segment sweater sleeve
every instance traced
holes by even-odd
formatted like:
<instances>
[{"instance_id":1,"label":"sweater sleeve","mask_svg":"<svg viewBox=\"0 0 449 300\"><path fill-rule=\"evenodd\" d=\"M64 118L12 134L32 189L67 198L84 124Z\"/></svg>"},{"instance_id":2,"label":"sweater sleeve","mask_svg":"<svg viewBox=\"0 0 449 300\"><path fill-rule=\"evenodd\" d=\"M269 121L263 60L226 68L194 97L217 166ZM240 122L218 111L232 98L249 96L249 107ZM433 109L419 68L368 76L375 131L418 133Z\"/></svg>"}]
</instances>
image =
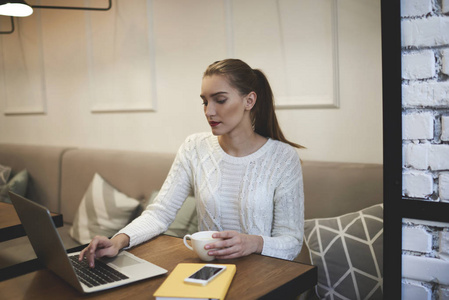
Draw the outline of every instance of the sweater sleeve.
<instances>
[{"instance_id":1,"label":"sweater sleeve","mask_svg":"<svg viewBox=\"0 0 449 300\"><path fill-rule=\"evenodd\" d=\"M298 154L294 150L289 154L289 158L285 162L278 186L275 191L274 200L273 223L270 237L263 236L264 244L262 254L264 255L276 257L284 259L293 260L299 253L303 244L304 224L304 203L303 180L301 164Z\"/></svg>"},{"instance_id":2,"label":"sweater sleeve","mask_svg":"<svg viewBox=\"0 0 449 300\"><path fill-rule=\"evenodd\" d=\"M186 148L184 143L180 148L172 165L168 175L160 191L154 201L147 207L143 213L129 224L119 231L116 235L122 233L127 234L130 238L129 248L144 242L166 231L175 218L178 211L191 191L191 173L186 158Z\"/></svg>"}]
</instances>

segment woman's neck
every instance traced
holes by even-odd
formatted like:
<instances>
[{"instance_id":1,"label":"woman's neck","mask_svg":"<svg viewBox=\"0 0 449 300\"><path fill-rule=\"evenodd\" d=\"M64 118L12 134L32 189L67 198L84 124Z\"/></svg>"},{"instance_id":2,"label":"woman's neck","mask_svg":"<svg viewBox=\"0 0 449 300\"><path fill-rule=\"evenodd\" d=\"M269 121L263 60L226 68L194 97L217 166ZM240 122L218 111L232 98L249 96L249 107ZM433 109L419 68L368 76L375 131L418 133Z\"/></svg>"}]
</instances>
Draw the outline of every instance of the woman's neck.
<instances>
[{"instance_id":1,"label":"woman's neck","mask_svg":"<svg viewBox=\"0 0 449 300\"><path fill-rule=\"evenodd\" d=\"M222 135L218 137L218 141L222 149L228 154L232 156L239 157L243 157L251 154L255 152L263 146L267 140L267 138L261 136L253 131L236 134L228 134Z\"/></svg>"}]
</instances>

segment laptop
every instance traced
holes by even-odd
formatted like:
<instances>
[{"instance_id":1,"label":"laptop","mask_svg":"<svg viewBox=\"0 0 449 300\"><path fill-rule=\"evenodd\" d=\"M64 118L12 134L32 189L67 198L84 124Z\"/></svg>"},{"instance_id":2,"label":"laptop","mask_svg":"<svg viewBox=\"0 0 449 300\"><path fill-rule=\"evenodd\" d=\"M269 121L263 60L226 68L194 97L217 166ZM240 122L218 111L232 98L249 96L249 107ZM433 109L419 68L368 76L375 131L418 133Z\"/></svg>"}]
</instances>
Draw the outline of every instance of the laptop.
<instances>
[{"instance_id":1,"label":"laptop","mask_svg":"<svg viewBox=\"0 0 449 300\"><path fill-rule=\"evenodd\" d=\"M42 264L60 277L76 289L83 293L88 293L100 291L120 286L141 280L161 275L168 271L147 261L139 258L132 254L126 251L121 251L115 258L104 258L96 259L94 269L89 268L86 261L78 262L79 252L67 254L61 239L51 218L49 210L45 207L9 191L9 195L32 246L39 260Z\"/></svg>"}]
</instances>

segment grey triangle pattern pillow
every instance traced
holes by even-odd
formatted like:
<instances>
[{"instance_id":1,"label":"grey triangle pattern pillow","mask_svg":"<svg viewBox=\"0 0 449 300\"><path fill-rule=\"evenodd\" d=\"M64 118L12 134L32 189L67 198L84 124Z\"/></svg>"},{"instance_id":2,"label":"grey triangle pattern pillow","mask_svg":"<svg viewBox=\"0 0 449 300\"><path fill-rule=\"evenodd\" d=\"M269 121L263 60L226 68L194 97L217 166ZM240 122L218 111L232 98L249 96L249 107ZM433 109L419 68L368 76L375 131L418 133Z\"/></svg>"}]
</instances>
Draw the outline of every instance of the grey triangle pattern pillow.
<instances>
[{"instance_id":1,"label":"grey triangle pattern pillow","mask_svg":"<svg viewBox=\"0 0 449 300\"><path fill-rule=\"evenodd\" d=\"M332 218L312 219L305 221L304 232L305 242L309 249L312 264L318 266L318 283L316 287L316 293L320 299L383 299L383 273L383 204L378 204L356 212Z\"/></svg>"},{"instance_id":2,"label":"grey triangle pattern pillow","mask_svg":"<svg viewBox=\"0 0 449 300\"><path fill-rule=\"evenodd\" d=\"M82 244L88 244L94 236L99 235L110 237L130 222L134 212L138 207L140 202L120 192L102 178L99 174L95 174L93 179L84 195L74 219L74 221L69 233L72 238Z\"/></svg>"}]
</instances>

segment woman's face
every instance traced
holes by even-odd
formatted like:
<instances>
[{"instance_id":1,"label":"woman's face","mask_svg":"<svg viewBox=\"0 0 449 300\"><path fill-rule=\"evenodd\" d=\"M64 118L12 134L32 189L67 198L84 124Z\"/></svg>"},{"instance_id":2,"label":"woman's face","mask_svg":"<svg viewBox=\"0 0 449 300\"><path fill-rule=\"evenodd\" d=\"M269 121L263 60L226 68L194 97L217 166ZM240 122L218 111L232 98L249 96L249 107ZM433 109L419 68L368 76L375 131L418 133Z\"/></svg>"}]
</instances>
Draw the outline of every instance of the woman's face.
<instances>
[{"instance_id":1,"label":"woman's face","mask_svg":"<svg viewBox=\"0 0 449 300\"><path fill-rule=\"evenodd\" d=\"M205 76L202 81L201 94L200 96L203 101L205 115L214 135L221 135L233 133L242 130L252 130L249 114L247 96L242 96L235 87L234 89L228 82L227 78L219 75Z\"/></svg>"}]
</instances>

